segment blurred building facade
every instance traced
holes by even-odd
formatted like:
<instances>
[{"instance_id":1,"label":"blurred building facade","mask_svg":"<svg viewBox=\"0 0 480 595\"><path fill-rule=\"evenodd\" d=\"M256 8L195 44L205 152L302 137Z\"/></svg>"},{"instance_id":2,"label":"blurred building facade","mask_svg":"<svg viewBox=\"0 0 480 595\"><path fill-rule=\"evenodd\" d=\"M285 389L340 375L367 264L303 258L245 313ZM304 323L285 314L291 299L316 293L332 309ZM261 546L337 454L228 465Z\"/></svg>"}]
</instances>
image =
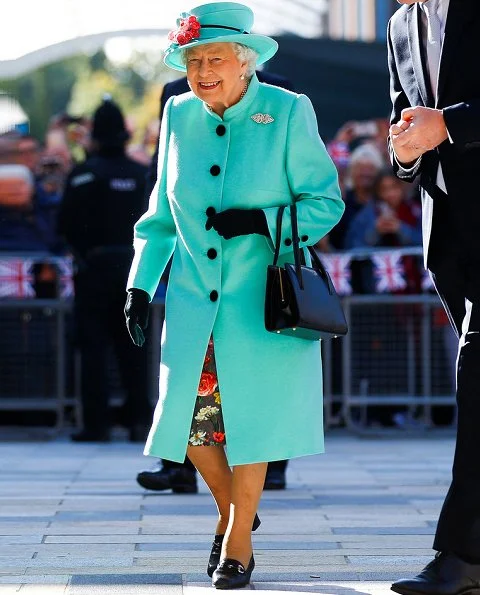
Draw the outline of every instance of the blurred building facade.
<instances>
[{"instance_id":1,"label":"blurred building facade","mask_svg":"<svg viewBox=\"0 0 480 595\"><path fill-rule=\"evenodd\" d=\"M399 6L396 0L328 0L328 37L335 39L342 39L354 41L380 41L386 39L386 31L388 20Z\"/></svg>"}]
</instances>

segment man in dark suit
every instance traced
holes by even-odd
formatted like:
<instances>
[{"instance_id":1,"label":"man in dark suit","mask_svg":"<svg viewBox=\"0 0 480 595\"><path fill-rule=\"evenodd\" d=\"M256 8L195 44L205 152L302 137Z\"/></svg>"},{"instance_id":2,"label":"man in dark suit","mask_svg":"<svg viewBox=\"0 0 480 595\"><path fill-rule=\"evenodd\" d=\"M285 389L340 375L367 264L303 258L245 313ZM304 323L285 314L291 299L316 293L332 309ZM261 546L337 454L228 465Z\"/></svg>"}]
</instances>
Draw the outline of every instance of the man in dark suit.
<instances>
[{"instance_id":1,"label":"man in dark suit","mask_svg":"<svg viewBox=\"0 0 480 595\"><path fill-rule=\"evenodd\" d=\"M160 461L153 469L145 470L138 473L137 481L143 488L159 491L171 489L176 493L193 493L197 492L196 469L187 457L183 464L165 460ZM286 488L285 474L288 461L276 461L269 463L264 488L273 490ZM160 99L160 121L161 121L165 104L170 97L190 91L186 76L165 85ZM287 79L275 74L258 71L256 73L259 81L274 85L293 91L293 86ZM147 197L149 196L156 182L157 176L158 146L157 142L157 149L153 157L147 176Z\"/></svg>"},{"instance_id":2,"label":"man in dark suit","mask_svg":"<svg viewBox=\"0 0 480 595\"><path fill-rule=\"evenodd\" d=\"M448 595L473 592L480 588L480 469L477 450L480 403L480 198L478 189L480 181L480 71L477 64L480 47L480 11L477 0L398 0L404 6L396 12L390 21L388 35L389 63L393 109L389 139L392 163L399 178L412 182L419 175L423 205L423 234L425 263L460 341L457 374L458 427L452 482L441 512L433 546L438 553L433 561L415 578L396 582L391 589L404 595L435 594Z\"/></svg>"}]
</instances>

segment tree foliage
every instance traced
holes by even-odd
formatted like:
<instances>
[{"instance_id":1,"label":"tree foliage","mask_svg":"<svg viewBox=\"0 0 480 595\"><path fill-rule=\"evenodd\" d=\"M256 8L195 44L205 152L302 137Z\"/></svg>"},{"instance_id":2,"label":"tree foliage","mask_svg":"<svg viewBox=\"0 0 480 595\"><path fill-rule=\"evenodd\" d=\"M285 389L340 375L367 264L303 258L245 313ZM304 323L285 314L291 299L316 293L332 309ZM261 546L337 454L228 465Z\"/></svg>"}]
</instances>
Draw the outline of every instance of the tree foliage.
<instances>
[{"instance_id":1,"label":"tree foliage","mask_svg":"<svg viewBox=\"0 0 480 595\"><path fill-rule=\"evenodd\" d=\"M29 117L31 133L39 139L43 139L50 119L53 115L65 112L77 116L91 116L106 92L120 105L125 114L133 118L136 127L143 129L147 123L158 117L160 93L164 82L172 78L171 73L164 65L159 55L146 52L134 51L126 64L114 64L109 61L104 51L101 50L90 56L83 54L47 65L14 80L0 80L0 89L9 93L17 99Z\"/></svg>"}]
</instances>

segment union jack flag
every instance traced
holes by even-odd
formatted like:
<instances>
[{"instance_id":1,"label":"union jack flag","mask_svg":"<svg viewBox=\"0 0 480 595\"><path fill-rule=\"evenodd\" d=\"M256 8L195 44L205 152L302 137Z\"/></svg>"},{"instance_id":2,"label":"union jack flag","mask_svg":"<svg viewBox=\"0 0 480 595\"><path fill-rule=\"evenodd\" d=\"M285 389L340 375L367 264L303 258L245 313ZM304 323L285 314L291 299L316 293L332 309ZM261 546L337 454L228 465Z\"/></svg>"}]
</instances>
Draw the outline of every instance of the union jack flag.
<instances>
[{"instance_id":1,"label":"union jack flag","mask_svg":"<svg viewBox=\"0 0 480 595\"><path fill-rule=\"evenodd\" d=\"M404 275L405 273L402 261L402 253L396 252L375 254L371 256L374 266L374 273L376 281L376 291L380 293L397 291L405 288L407 284Z\"/></svg>"},{"instance_id":2,"label":"union jack flag","mask_svg":"<svg viewBox=\"0 0 480 595\"><path fill-rule=\"evenodd\" d=\"M351 277L350 265L351 257L347 255L342 255L324 254L322 257L322 261L331 278L336 291L340 295L349 295L352 293L352 289L350 281Z\"/></svg>"},{"instance_id":3,"label":"union jack flag","mask_svg":"<svg viewBox=\"0 0 480 595\"><path fill-rule=\"evenodd\" d=\"M73 263L72 259L66 258L57 261L57 265L59 273L59 279L60 297L65 298L71 297L74 295L73 276Z\"/></svg>"},{"instance_id":4,"label":"union jack flag","mask_svg":"<svg viewBox=\"0 0 480 595\"><path fill-rule=\"evenodd\" d=\"M332 160L336 166L341 166L345 167L349 164L350 156L350 151L347 143L339 141L331 141L327 146L327 150Z\"/></svg>"},{"instance_id":5,"label":"union jack flag","mask_svg":"<svg viewBox=\"0 0 480 595\"><path fill-rule=\"evenodd\" d=\"M24 298L35 297L35 292L33 286L33 278L32 271L33 261L29 259L2 259L0 262L0 297Z\"/></svg>"}]
</instances>

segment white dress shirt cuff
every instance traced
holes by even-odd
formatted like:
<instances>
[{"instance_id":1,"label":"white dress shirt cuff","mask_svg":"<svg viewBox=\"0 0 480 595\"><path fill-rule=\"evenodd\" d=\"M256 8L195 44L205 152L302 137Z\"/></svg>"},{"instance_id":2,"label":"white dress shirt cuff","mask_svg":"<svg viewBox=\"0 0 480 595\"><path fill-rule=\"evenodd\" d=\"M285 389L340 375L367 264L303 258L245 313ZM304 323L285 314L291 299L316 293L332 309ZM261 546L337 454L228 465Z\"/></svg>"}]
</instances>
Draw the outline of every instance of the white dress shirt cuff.
<instances>
[{"instance_id":1,"label":"white dress shirt cuff","mask_svg":"<svg viewBox=\"0 0 480 595\"><path fill-rule=\"evenodd\" d=\"M404 172L408 173L412 173L417 166L418 166L421 161L422 157L421 156L416 160L412 166L408 167L407 167L400 162L394 151L394 157L397 164Z\"/></svg>"}]
</instances>

